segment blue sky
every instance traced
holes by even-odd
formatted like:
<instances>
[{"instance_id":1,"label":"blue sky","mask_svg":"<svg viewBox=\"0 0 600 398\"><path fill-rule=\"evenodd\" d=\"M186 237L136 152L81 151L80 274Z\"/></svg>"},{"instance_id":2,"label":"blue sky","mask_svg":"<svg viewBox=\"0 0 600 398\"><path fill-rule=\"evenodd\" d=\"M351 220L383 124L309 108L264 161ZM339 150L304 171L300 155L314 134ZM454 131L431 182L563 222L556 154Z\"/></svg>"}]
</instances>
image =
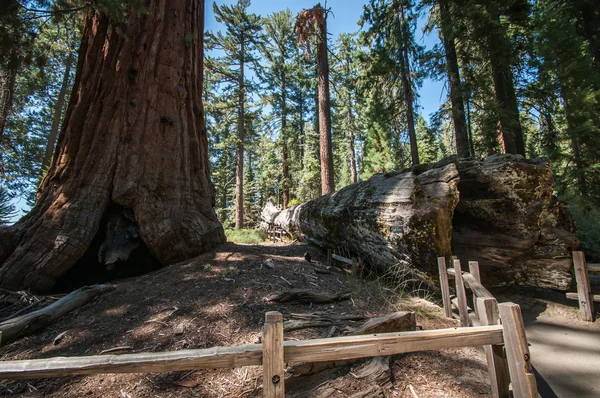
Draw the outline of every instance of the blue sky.
<instances>
[{"instance_id":1,"label":"blue sky","mask_svg":"<svg viewBox=\"0 0 600 398\"><path fill-rule=\"evenodd\" d=\"M368 0L331 0L320 3L330 9L334 13L328 17L328 31L332 40L336 38L341 33L351 33L359 30L358 20L362 15L364 6ZM295 14L304 9L312 8L320 0L253 0L248 11L264 16L273 12L289 8ZM426 79L419 93L419 99L420 111L427 121L430 114L438 110L440 104L446 95L444 83ZM222 30L221 24L216 22L213 11L213 1L207 0L206 7L205 24L206 30ZM439 42L437 34L423 35L420 25L415 35L420 44L430 48ZM216 4L234 4L238 0L217 0ZM424 18L419 23L424 24Z\"/></svg>"},{"instance_id":2,"label":"blue sky","mask_svg":"<svg viewBox=\"0 0 600 398\"><path fill-rule=\"evenodd\" d=\"M357 23L363 12L363 7L367 0L330 0L325 4L333 13L328 20L328 30L333 40L341 33L350 33L358 31L360 28ZM294 15L303 9L312 8L319 0L254 0L250 7L250 12L265 16L273 12L289 8ZM445 87L442 82L425 80L419 94L420 113L429 121L429 115L438 110L440 104L445 96ZM216 22L213 11L213 1L206 0L205 30L219 30L223 27ZM416 36L420 44L430 48L438 42L437 34L422 35L420 25ZM15 205L18 211L12 221L15 222L29 210L25 200L16 197L11 203ZM216 4L234 4L238 0L218 0Z\"/></svg>"}]
</instances>

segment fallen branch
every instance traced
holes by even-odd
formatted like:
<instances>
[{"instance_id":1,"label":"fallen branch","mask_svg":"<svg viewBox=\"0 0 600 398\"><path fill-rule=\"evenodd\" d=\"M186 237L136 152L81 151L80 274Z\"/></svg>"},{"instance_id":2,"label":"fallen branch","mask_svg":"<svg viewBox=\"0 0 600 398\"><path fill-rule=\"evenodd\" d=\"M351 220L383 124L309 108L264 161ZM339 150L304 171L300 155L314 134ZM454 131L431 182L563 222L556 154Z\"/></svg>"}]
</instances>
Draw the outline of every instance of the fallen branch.
<instances>
[{"instance_id":1,"label":"fallen branch","mask_svg":"<svg viewBox=\"0 0 600 398\"><path fill-rule=\"evenodd\" d=\"M96 296L103 293L113 291L116 287L113 285L96 285L88 287L83 287L71 293L52 304L39 310L0 323L0 330L2 333L2 344L16 339L32 333L50 324L62 316L84 305L90 301Z\"/></svg>"},{"instance_id":2,"label":"fallen branch","mask_svg":"<svg viewBox=\"0 0 600 398\"><path fill-rule=\"evenodd\" d=\"M290 317L295 318L284 322L284 331L291 331L309 328L328 327L335 325L339 325L342 321L355 320L362 320L366 318L364 315L335 315L324 313L313 313L309 314L291 314Z\"/></svg>"},{"instance_id":3,"label":"fallen branch","mask_svg":"<svg viewBox=\"0 0 600 398\"><path fill-rule=\"evenodd\" d=\"M383 317L371 318L358 328L348 330L347 335L359 335L405 331L412 331L416 330L416 320L414 312L396 312Z\"/></svg>"},{"instance_id":4,"label":"fallen branch","mask_svg":"<svg viewBox=\"0 0 600 398\"><path fill-rule=\"evenodd\" d=\"M368 320L359 327L351 330L348 334L353 335L380 333L386 333L408 331L412 331L416 330L416 320L414 312L396 312L383 317L372 318ZM302 376L313 375L335 367L351 365L359 360L352 360L343 361L327 361L315 363L303 363L295 364L292 369L293 374ZM371 360L375 362L371 365L366 366L370 369L367 373L373 375L377 373L378 382L382 383L386 380L381 373L384 372L378 372L386 362L376 357ZM292 314L292 316L305 315L314 315L312 314ZM351 317L348 315L341 315L338 317Z\"/></svg>"},{"instance_id":5,"label":"fallen branch","mask_svg":"<svg viewBox=\"0 0 600 398\"><path fill-rule=\"evenodd\" d=\"M101 351L99 355L103 355L104 354L113 352L129 350L133 350L133 347L131 346L118 346L120 347L115 347Z\"/></svg>"},{"instance_id":6,"label":"fallen branch","mask_svg":"<svg viewBox=\"0 0 600 398\"><path fill-rule=\"evenodd\" d=\"M350 293L325 294L317 293L304 290L296 290L298 289L284 292L268 300L270 301L280 303L284 303L292 301L298 301L304 303L325 304L350 299Z\"/></svg>"}]
</instances>

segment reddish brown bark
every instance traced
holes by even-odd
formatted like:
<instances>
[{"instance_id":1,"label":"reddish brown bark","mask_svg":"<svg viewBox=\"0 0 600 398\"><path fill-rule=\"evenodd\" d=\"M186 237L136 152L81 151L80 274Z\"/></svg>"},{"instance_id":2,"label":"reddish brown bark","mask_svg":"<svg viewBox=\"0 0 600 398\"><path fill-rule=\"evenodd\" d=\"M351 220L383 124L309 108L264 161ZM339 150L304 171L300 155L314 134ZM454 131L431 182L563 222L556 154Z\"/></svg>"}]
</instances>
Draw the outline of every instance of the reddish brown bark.
<instances>
[{"instance_id":1,"label":"reddish brown bark","mask_svg":"<svg viewBox=\"0 0 600 398\"><path fill-rule=\"evenodd\" d=\"M319 4L314 8L314 12L322 16L322 23L318 23L318 32L319 36L317 48L318 99L319 116L320 148L321 182L321 194L325 195L335 191L334 182L333 159L331 133L330 98L329 85L329 72L327 42L326 12Z\"/></svg>"},{"instance_id":2,"label":"reddish brown bark","mask_svg":"<svg viewBox=\"0 0 600 398\"><path fill-rule=\"evenodd\" d=\"M490 63L494 82L495 95L500 108L498 115L502 131L503 140L505 145L505 151L509 153L525 155L525 147L523 131L520 122L520 118L513 77L510 45L506 36L506 29L502 24L499 10L490 6L489 10L492 26L487 26L483 27L487 35L487 40Z\"/></svg>"},{"instance_id":3,"label":"reddish brown bark","mask_svg":"<svg viewBox=\"0 0 600 398\"><path fill-rule=\"evenodd\" d=\"M115 205L132 210L139 229L139 235L154 257L164 265L195 256L225 241L224 233L213 209L214 194L208 168L208 146L201 99L203 60L203 27L204 2L193 0L170 2L166 0L146 1L147 15L138 14L131 2L128 18L123 24L111 23L107 15L99 12L89 16L84 32L73 90L58 141L58 147L47 176L41 183L37 204L29 215L9 230L0 230L0 236L7 235L11 238L2 241L0 252L0 287L46 291L85 253L97 232L102 218L108 208Z\"/></svg>"}]
</instances>

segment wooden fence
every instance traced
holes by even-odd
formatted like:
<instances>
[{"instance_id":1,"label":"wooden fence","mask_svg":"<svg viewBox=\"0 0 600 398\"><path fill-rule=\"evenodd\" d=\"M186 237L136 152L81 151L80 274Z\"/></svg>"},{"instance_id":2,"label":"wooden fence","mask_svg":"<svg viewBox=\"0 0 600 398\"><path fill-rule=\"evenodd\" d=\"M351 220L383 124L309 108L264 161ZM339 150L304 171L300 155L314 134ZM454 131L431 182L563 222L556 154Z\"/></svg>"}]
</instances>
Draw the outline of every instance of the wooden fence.
<instances>
[{"instance_id":1,"label":"wooden fence","mask_svg":"<svg viewBox=\"0 0 600 398\"><path fill-rule=\"evenodd\" d=\"M493 397L508 397L508 387L511 382L515 398L537 397L536 384L532 373L523 323L519 306L512 303L499 304L477 280L473 273L460 273L460 264L455 261L454 270L443 267L446 277L440 277L448 297L444 296L445 311L449 302L448 274L455 275L457 281L462 278L476 296L476 304L482 326L406 332L387 333L294 341L284 341L282 313L276 312L266 313L262 336L262 344L257 344L155 353L144 353L23 360L0 362L0 379L26 379L110 373L140 373L259 366L263 366L263 393L265 398L283 398L285 391L285 363L334 361L394 355L403 353L473 346L484 346L492 382ZM460 302L466 302L464 293Z\"/></svg>"},{"instance_id":2,"label":"wooden fence","mask_svg":"<svg viewBox=\"0 0 600 398\"><path fill-rule=\"evenodd\" d=\"M566 293L566 298L571 299L578 300L582 319L586 321L594 321L594 302L600 302L600 294L592 294L591 291L589 277L589 272L600 272L600 264L586 263L584 253L580 251L573 251L573 261L577 286L577 293Z\"/></svg>"},{"instance_id":3,"label":"wooden fence","mask_svg":"<svg viewBox=\"0 0 600 398\"><path fill-rule=\"evenodd\" d=\"M473 295L473 309L481 325L492 326L502 324L504 340L503 346L498 344L484 345L492 389L492 397L497 398L509 398L509 385L510 383L515 397L538 397L537 386L531 363L531 358L528 347L522 316L518 305L511 303L499 304L492 294L481 284L478 261L469 261L469 272L464 272L458 259L452 258L453 268L447 268L445 258L439 257L438 262L441 289L445 316L452 318L452 305L457 308L460 316L461 326L468 327L470 322L468 311L467 296L465 287L468 287ZM455 278L456 300L452 301L450 294L449 276Z\"/></svg>"}]
</instances>

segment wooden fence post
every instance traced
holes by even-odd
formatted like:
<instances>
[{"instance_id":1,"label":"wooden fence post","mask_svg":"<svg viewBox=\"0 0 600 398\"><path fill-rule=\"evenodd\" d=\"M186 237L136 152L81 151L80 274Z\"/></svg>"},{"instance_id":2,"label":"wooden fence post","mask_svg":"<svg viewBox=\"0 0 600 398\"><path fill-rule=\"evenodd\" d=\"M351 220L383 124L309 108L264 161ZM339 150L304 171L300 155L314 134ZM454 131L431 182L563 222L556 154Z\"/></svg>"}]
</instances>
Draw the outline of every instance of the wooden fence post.
<instances>
[{"instance_id":1,"label":"wooden fence post","mask_svg":"<svg viewBox=\"0 0 600 398\"><path fill-rule=\"evenodd\" d=\"M437 261L438 263L440 284L443 303L444 313L447 318L452 318L452 311L448 278L446 264L446 259L443 257L438 257Z\"/></svg>"},{"instance_id":2,"label":"wooden fence post","mask_svg":"<svg viewBox=\"0 0 600 398\"><path fill-rule=\"evenodd\" d=\"M469 261L468 263L469 267L469 271L477 281L477 282L481 283L481 279L480 275L479 264L477 261ZM479 317L479 314L476 299L477 301L477 297L473 292L473 311L474 309L476 315Z\"/></svg>"},{"instance_id":3,"label":"wooden fence post","mask_svg":"<svg viewBox=\"0 0 600 398\"><path fill-rule=\"evenodd\" d=\"M499 312L502 324L505 347L512 387L515 398L538 398L536 379L532 369L531 358L526 337L524 325L519 305L512 303L501 303L499 306Z\"/></svg>"},{"instance_id":4,"label":"wooden fence post","mask_svg":"<svg viewBox=\"0 0 600 398\"><path fill-rule=\"evenodd\" d=\"M594 310L593 309L593 301L591 295L590 283L589 280L588 273L585 267L585 260L584 253L580 251L572 251L576 279L579 305L579 307L583 320L588 321L593 321Z\"/></svg>"},{"instance_id":5,"label":"wooden fence post","mask_svg":"<svg viewBox=\"0 0 600 398\"><path fill-rule=\"evenodd\" d=\"M358 270L357 259L354 257L352 257L351 259L352 265L351 263L351 268L352 274L358 277Z\"/></svg>"},{"instance_id":6,"label":"wooden fence post","mask_svg":"<svg viewBox=\"0 0 600 398\"><path fill-rule=\"evenodd\" d=\"M507 361L502 351L503 347L500 345L494 345L492 346L484 346L488 367L491 384L493 398L509 398L509 388L510 380ZM475 298L475 305L478 309L479 318L482 326L497 325L499 320L498 305L496 298L487 297L489 298Z\"/></svg>"},{"instance_id":7,"label":"wooden fence post","mask_svg":"<svg viewBox=\"0 0 600 398\"><path fill-rule=\"evenodd\" d=\"M263 394L265 398L284 398L285 393L284 384L284 361L283 318L280 312L272 311L266 313L262 339L263 349L263 356L262 360L263 370Z\"/></svg>"},{"instance_id":8,"label":"wooden fence post","mask_svg":"<svg viewBox=\"0 0 600 398\"><path fill-rule=\"evenodd\" d=\"M332 266L332 262L333 262L332 258L332 254L333 254L331 249L328 249L327 252L327 264L328 266Z\"/></svg>"},{"instance_id":9,"label":"wooden fence post","mask_svg":"<svg viewBox=\"0 0 600 398\"><path fill-rule=\"evenodd\" d=\"M462 327L469 327L469 319L465 288L462 273L461 265L459 260L453 260L455 273L455 278L456 290L458 301L459 313Z\"/></svg>"}]
</instances>

